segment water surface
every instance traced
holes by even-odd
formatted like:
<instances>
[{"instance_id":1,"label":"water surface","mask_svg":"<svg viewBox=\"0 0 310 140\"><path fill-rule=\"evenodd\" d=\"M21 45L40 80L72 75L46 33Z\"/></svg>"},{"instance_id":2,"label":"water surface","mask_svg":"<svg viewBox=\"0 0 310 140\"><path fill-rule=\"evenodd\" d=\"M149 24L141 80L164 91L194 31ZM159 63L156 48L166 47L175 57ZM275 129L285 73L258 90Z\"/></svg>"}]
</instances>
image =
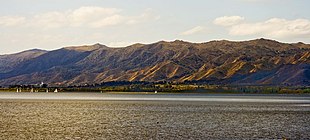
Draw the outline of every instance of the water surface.
<instances>
[{"instance_id":1,"label":"water surface","mask_svg":"<svg viewBox=\"0 0 310 140\"><path fill-rule=\"evenodd\" d=\"M277 103L275 102L282 103L310 103L310 94L251 94L188 94L184 93L180 94L173 93L167 94L138 93L0 93L0 99L27 99L50 100L108 100L139 101L204 101L213 102L211 101L218 102L259 102L266 103L264 102Z\"/></svg>"},{"instance_id":2,"label":"water surface","mask_svg":"<svg viewBox=\"0 0 310 140\"><path fill-rule=\"evenodd\" d=\"M149 95L141 94L104 94L82 93L0 93L0 139L279 139L283 138L300 139L310 138L310 100L308 95L261 95L257 94L253 95L231 94L172 94L158 95L153 94Z\"/></svg>"}]
</instances>

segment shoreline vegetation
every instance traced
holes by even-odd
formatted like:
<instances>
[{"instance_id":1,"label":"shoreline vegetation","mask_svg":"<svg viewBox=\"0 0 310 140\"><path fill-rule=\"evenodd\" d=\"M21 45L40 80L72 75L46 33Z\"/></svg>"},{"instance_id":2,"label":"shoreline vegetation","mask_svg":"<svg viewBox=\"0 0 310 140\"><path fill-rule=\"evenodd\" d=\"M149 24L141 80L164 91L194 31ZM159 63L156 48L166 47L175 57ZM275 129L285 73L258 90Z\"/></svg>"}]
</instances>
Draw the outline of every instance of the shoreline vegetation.
<instances>
[{"instance_id":1,"label":"shoreline vegetation","mask_svg":"<svg viewBox=\"0 0 310 140\"><path fill-rule=\"evenodd\" d=\"M136 92L141 93L193 93L230 93L235 94L233 93L266 94L310 94L310 87L308 86L293 87L287 86L258 86L250 85L246 86L234 85L217 85L201 84L179 83L163 82L159 83L143 82L131 82L121 81L119 82L111 82L99 84L86 84L82 86L81 85L77 86L49 86L45 84L44 86L30 85L14 85L7 87L0 87L0 91L5 92L53 92L57 89L57 92L97 92L101 93L105 92L122 93L132 93Z\"/></svg>"}]
</instances>

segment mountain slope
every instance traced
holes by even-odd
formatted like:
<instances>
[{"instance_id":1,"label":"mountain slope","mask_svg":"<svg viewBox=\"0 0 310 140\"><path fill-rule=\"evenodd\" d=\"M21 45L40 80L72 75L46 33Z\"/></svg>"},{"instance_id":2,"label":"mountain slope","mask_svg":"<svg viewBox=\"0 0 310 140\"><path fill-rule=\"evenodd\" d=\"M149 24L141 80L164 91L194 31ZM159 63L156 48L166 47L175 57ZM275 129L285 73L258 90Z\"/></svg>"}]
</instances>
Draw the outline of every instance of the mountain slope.
<instances>
[{"instance_id":1,"label":"mountain slope","mask_svg":"<svg viewBox=\"0 0 310 140\"><path fill-rule=\"evenodd\" d=\"M13 69L13 68L17 66L21 63L30 59L35 58L43 54L47 53L48 52L44 50L34 49L32 50L24 51L19 53L7 55L0 55L0 72L3 73L7 72Z\"/></svg>"},{"instance_id":2,"label":"mountain slope","mask_svg":"<svg viewBox=\"0 0 310 140\"><path fill-rule=\"evenodd\" d=\"M238 42L233 42L224 40L220 41L213 41L205 43L191 43L178 40L171 42L162 41L151 44L137 44L122 48L110 48L103 45L97 44L89 46L71 47L63 48L58 50L47 52L43 54L21 62L10 69L6 69L0 73L0 84L2 85L38 83L42 81L54 85L78 85L88 83L98 83L110 81L174 81L178 82L200 80L208 83L221 84L227 84L284 85L309 85L310 45L300 43L288 44L266 39L259 39L255 40Z\"/></svg>"}]
</instances>

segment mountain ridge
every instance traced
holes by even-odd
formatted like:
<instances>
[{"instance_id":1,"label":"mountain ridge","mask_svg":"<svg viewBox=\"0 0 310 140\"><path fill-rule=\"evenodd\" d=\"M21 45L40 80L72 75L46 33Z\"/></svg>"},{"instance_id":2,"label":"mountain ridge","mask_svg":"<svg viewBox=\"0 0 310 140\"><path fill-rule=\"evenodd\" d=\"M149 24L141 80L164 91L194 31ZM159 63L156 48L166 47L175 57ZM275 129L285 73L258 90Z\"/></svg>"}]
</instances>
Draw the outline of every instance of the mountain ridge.
<instances>
[{"instance_id":1,"label":"mountain ridge","mask_svg":"<svg viewBox=\"0 0 310 140\"><path fill-rule=\"evenodd\" d=\"M283 43L273 40L265 39L264 38L246 41L237 41L219 40L200 43L193 43L180 40L170 41L161 41L150 44L134 44L126 47L118 48L114 48L99 44L70 47L66 47L56 50L46 52L34 57L28 58L13 65L1 63L0 68L4 69L0 74L0 85L25 84L39 83L43 81L52 85L77 85L99 83L113 81L170 81L174 82L195 81L200 81L211 84L259 85L280 85L309 86L310 45L302 43ZM289 69L292 76L285 76ZM10 67L10 69L5 69L6 67ZM0 59L5 56L0 56Z\"/></svg>"}]
</instances>

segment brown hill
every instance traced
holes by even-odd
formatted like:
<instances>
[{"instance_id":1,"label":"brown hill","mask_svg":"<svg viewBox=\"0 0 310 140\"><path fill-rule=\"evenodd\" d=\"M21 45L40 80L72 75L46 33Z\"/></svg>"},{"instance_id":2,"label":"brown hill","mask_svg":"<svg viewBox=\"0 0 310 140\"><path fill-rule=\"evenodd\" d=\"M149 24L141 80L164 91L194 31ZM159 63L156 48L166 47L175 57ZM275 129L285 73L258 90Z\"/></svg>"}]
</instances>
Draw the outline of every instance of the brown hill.
<instances>
[{"instance_id":1,"label":"brown hill","mask_svg":"<svg viewBox=\"0 0 310 140\"><path fill-rule=\"evenodd\" d=\"M7 55L0 55L0 72L3 73L11 71L11 70L22 62L30 59L35 58L47 52L47 51L37 49L33 49L33 50L24 51L19 53Z\"/></svg>"},{"instance_id":2,"label":"brown hill","mask_svg":"<svg viewBox=\"0 0 310 140\"><path fill-rule=\"evenodd\" d=\"M235 42L223 40L204 43L191 43L178 40L171 42L162 41L151 44L137 44L122 48L110 48L103 45L97 44L91 46L69 47L53 51L50 51L23 61L19 61L18 65L13 65L0 63L3 70L0 74L0 84L2 85L38 83L42 81L50 84L67 85L79 85L87 83L98 83L110 81L174 81L178 82L191 81L198 81L207 83L222 84L231 84L280 85L305 85L309 86L310 45L301 43L288 44L266 39L258 39L249 41Z\"/></svg>"}]
</instances>

